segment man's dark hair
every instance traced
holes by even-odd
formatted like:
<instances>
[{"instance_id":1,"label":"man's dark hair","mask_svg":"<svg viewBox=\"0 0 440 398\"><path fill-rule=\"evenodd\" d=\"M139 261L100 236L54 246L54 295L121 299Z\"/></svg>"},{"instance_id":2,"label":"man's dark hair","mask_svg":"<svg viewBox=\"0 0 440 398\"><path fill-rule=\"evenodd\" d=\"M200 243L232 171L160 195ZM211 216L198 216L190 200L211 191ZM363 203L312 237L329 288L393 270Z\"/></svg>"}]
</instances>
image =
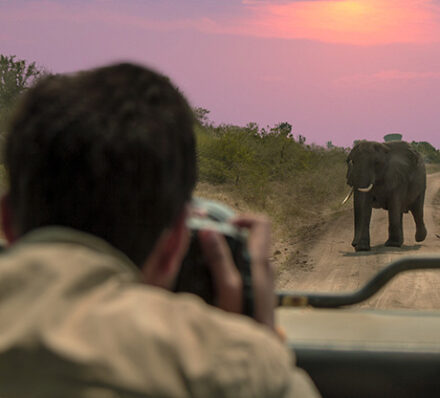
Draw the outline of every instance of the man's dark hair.
<instances>
[{"instance_id":1,"label":"man's dark hair","mask_svg":"<svg viewBox=\"0 0 440 398\"><path fill-rule=\"evenodd\" d=\"M67 76L52 76L44 79L26 93L12 121L6 144L5 158L10 180L10 203L14 227L20 235L39 227L53 225L67 226L99 236L121 250L139 266L143 264L160 234L175 221L190 197L196 181L196 166L192 111L185 99L166 77L140 66L129 64L119 64Z\"/></svg>"}]
</instances>

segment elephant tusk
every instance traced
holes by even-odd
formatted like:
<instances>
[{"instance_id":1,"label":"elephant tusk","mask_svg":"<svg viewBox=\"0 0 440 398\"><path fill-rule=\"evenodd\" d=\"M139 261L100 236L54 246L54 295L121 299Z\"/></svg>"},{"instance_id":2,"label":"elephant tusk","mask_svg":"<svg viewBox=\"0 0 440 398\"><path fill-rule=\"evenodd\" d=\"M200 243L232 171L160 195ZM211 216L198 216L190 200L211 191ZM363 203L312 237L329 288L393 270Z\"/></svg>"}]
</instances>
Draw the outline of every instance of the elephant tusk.
<instances>
[{"instance_id":1,"label":"elephant tusk","mask_svg":"<svg viewBox=\"0 0 440 398\"><path fill-rule=\"evenodd\" d=\"M342 206L343 205L349 200L353 193L354 189L353 187L342 202Z\"/></svg>"},{"instance_id":2,"label":"elephant tusk","mask_svg":"<svg viewBox=\"0 0 440 398\"><path fill-rule=\"evenodd\" d=\"M372 183L366 188L358 188L358 191L363 192L367 192L371 191L372 187L373 189L373 185Z\"/></svg>"}]
</instances>

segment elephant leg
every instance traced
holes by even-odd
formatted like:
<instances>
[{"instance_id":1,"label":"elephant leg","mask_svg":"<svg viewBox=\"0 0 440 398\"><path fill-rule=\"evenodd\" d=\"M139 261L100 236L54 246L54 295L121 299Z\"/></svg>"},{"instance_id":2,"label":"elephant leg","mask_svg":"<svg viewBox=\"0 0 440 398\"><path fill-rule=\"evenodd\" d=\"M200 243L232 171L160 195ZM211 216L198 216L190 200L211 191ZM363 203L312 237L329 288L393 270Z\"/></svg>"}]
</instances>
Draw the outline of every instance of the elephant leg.
<instances>
[{"instance_id":1,"label":"elephant leg","mask_svg":"<svg viewBox=\"0 0 440 398\"><path fill-rule=\"evenodd\" d=\"M424 214L423 210L424 202L425 192L422 192L413 204L410 209L414 219L416 225L416 229L415 240L419 242L423 241L427 235L427 231L424 222Z\"/></svg>"},{"instance_id":2,"label":"elephant leg","mask_svg":"<svg viewBox=\"0 0 440 398\"><path fill-rule=\"evenodd\" d=\"M389 212L389 236L385 246L401 247L403 243L403 229L402 224L403 214L398 198L393 198L395 199L391 201L388 212Z\"/></svg>"}]
</instances>

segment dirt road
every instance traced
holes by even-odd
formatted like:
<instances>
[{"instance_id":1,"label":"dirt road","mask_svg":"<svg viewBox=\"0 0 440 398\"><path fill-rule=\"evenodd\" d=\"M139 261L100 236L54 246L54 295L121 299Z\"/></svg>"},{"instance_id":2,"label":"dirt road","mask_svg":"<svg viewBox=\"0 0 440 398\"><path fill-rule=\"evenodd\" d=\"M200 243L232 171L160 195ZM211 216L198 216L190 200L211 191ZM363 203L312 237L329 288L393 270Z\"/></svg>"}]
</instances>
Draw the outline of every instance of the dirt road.
<instances>
[{"instance_id":1,"label":"dirt road","mask_svg":"<svg viewBox=\"0 0 440 398\"><path fill-rule=\"evenodd\" d=\"M278 276L277 287L284 290L339 292L357 290L381 268L402 256L424 254L440 254L440 205L434 205L434 199L440 188L440 172L428 176L427 190L425 204L425 221L428 231L428 236L424 242L416 243L414 238L415 226L411 213L404 214L404 245L400 248L385 247L384 243L387 239L388 222L386 210L373 209L370 231L372 248L370 252L355 252L351 245L353 237L353 216L350 204L347 210L325 230L325 232L299 253L301 260L292 261L282 268ZM440 271L411 271L398 276L372 298L361 305L361 307L376 308L395 308L440 309Z\"/></svg>"}]
</instances>

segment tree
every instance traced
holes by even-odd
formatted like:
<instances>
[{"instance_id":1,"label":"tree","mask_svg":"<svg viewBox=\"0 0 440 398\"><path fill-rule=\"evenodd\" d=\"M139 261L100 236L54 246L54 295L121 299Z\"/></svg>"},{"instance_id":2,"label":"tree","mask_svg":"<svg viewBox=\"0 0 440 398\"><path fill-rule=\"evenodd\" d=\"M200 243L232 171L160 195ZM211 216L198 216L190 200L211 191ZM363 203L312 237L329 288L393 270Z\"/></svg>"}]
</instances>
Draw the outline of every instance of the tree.
<instances>
[{"instance_id":1,"label":"tree","mask_svg":"<svg viewBox=\"0 0 440 398\"><path fill-rule=\"evenodd\" d=\"M29 64L24 60L17 60L15 55L6 56L0 54L0 109L10 106L18 95L44 74L43 70L37 67L35 62Z\"/></svg>"},{"instance_id":2,"label":"tree","mask_svg":"<svg viewBox=\"0 0 440 398\"><path fill-rule=\"evenodd\" d=\"M31 63L28 63L24 60L17 60L15 55L8 56L0 54L0 153L2 153L2 148L5 138L5 132L11 110L13 105L19 94L20 94L44 75L46 74L43 69L36 66L35 62ZM0 175L0 181L3 181L2 177ZM0 162L3 161L0 155Z\"/></svg>"},{"instance_id":3,"label":"tree","mask_svg":"<svg viewBox=\"0 0 440 398\"><path fill-rule=\"evenodd\" d=\"M299 136L298 134L298 142L299 144L304 145L306 140L306 137L305 137L300 134Z\"/></svg>"},{"instance_id":4,"label":"tree","mask_svg":"<svg viewBox=\"0 0 440 398\"><path fill-rule=\"evenodd\" d=\"M35 62L29 63L24 60L18 60L15 55L10 55L8 56L0 54L0 134L4 127L6 120L11 108L19 94L20 94L45 74L44 70L37 66Z\"/></svg>"},{"instance_id":5,"label":"tree","mask_svg":"<svg viewBox=\"0 0 440 398\"><path fill-rule=\"evenodd\" d=\"M436 149L433 145L428 142L425 141L419 142L412 141L411 143L412 147L416 149L423 157L426 163L440 163L440 151Z\"/></svg>"},{"instance_id":6,"label":"tree","mask_svg":"<svg viewBox=\"0 0 440 398\"><path fill-rule=\"evenodd\" d=\"M252 136L257 137L261 136L259 134L259 127L257 123L253 122L249 122L245 127L245 130Z\"/></svg>"},{"instance_id":7,"label":"tree","mask_svg":"<svg viewBox=\"0 0 440 398\"><path fill-rule=\"evenodd\" d=\"M286 122L281 122L283 123L279 123L272 128L270 129L271 133L278 134L282 136L287 137L291 136L292 129L292 125Z\"/></svg>"},{"instance_id":8,"label":"tree","mask_svg":"<svg viewBox=\"0 0 440 398\"><path fill-rule=\"evenodd\" d=\"M208 115L210 112L210 111L204 108L200 107L197 107L193 109L194 115L198 123L202 126L206 126L210 123Z\"/></svg>"}]
</instances>

